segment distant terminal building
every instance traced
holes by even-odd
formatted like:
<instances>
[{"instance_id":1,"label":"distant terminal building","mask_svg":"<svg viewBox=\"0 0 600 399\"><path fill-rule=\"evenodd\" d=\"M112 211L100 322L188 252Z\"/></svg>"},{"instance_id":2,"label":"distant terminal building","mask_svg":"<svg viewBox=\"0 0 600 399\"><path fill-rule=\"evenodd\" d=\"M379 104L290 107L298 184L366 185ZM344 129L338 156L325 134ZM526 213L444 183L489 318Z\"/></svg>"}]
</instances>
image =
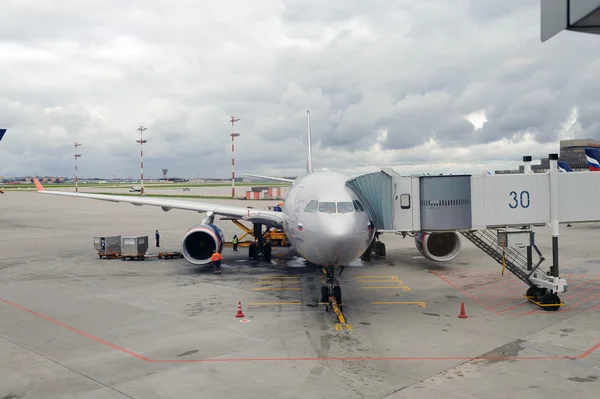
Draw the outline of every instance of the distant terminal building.
<instances>
[{"instance_id":1,"label":"distant terminal building","mask_svg":"<svg viewBox=\"0 0 600 399\"><path fill-rule=\"evenodd\" d=\"M568 164L573 171L582 171L589 170L587 159L584 150L591 147L600 148L600 140L586 139L573 139L569 140L561 140L560 143L559 160ZM549 158L542 158L539 165L531 164L532 172L537 173L546 173L549 169ZM518 170L496 170L494 174L503 174L524 173L524 165L520 165Z\"/></svg>"},{"instance_id":2,"label":"distant terminal building","mask_svg":"<svg viewBox=\"0 0 600 399\"><path fill-rule=\"evenodd\" d=\"M277 199L282 198L281 193L281 187L252 187L251 190L246 191L246 200L265 199Z\"/></svg>"}]
</instances>

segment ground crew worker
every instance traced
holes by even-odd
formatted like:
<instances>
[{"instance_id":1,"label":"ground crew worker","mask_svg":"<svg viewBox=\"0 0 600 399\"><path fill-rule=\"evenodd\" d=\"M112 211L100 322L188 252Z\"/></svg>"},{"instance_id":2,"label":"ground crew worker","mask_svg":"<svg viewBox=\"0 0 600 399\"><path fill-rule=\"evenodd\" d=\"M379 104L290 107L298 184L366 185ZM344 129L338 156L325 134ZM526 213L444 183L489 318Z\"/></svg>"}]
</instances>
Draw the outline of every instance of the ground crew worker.
<instances>
[{"instance_id":1,"label":"ground crew worker","mask_svg":"<svg viewBox=\"0 0 600 399\"><path fill-rule=\"evenodd\" d=\"M213 250L213 253L211 257L211 262L213 263L214 269L214 273L220 275L221 273L221 264L222 256L215 250Z\"/></svg>"},{"instance_id":2,"label":"ground crew worker","mask_svg":"<svg viewBox=\"0 0 600 399\"><path fill-rule=\"evenodd\" d=\"M156 243L156 247L160 247L159 243L160 239L160 235L158 231L159 230L156 230L155 235Z\"/></svg>"},{"instance_id":3,"label":"ground crew worker","mask_svg":"<svg viewBox=\"0 0 600 399\"><path fill-rule=\"evenodd\" d=\"M232 241L233 247L233 251L237 251L238 243L238 239L237 235L234 235Z\"/></svg>"}]
</instances>

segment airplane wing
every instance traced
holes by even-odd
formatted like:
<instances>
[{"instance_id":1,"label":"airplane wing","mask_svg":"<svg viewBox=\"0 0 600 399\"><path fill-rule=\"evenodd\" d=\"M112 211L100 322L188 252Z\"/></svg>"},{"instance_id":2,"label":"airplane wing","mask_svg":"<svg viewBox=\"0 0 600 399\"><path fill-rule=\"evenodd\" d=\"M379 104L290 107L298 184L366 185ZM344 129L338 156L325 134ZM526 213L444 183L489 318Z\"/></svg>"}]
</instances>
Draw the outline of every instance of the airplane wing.
<instances>
[{"instance_id":1,"label":"airplane wing","mask_svg":"<svg viewBox=\"0 0 600 399\"><path fill-rule=\"evenodd\" d=\"M172 209L177 209L224 216L254 223L260 223L272 227L279 228L283 228L283 212L278 212L263 210L258 210L241 207L206 203L154 198L111 195L68 192L56 191L49 191L44 188L36 177L34 181L38 194L65 196L85 198L105 201L129 203L138 206L144 205L161 207L166 212Z\"/></svg>"},{"instance_id":2,"label":"airplane wing","mask_svg":"<svg viewBox=\"0 0 600 399\"><path fill-rule=\"evenodd\" d=\"M294 183L294 180L290 179L275 177L266 176L262 175L248 174L243 174L246 176L252 177L278 181L290 183Z\"/></svg>"}]
</instances>

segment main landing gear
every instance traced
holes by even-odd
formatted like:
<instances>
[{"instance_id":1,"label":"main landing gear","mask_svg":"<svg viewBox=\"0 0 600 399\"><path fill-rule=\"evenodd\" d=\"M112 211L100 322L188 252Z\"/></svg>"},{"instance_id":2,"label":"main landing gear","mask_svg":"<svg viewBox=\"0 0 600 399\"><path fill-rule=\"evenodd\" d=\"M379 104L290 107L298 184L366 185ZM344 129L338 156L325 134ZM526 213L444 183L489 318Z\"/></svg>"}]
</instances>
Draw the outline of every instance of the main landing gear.
<instances>
[{"instance_id":1,"label":"main landing gear","mask_svg":"<svg viewBox=\"0 0 600 399\"><path fill-rule=\"evenodd\" d=\"M386 248L385 243L379 240L379 233L376 233L374 238L371 244L361 256L361 260L366 261L371 260L372 253L379 257L386 257Z\"/></svg>"},{"instance_id":2,"label":"main landing gear","mask_svg":"<svg viewBox=\"0 0 600 399\"><path fill-rule=\"evenodd\" d=\"M341 287L339 286L339 282L335 277L335 267L333 266L325 267L326 271L326 277L325 284L321 288L321 303L326 303L325 311L328 311L330 305L335 311L339 306L339 311L342 312L342 306Z\"/></svg>"}]
</instances>

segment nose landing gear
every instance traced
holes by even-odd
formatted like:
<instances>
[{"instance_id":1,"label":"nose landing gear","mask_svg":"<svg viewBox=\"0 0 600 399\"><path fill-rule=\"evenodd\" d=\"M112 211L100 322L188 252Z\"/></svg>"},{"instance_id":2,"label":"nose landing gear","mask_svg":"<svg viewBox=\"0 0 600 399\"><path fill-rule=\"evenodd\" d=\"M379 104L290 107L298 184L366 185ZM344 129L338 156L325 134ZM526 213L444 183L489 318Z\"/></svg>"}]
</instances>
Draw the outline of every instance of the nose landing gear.
<instances>
[{"instance_id":1,"label":"nose landing gear","mask_svg":"<svg viewBox=\"0 0 600 399\"><path fill-rule=\"evenodd\" d=\"M342 306L341 287L339 286L339 282L335 277L335 267L331 266L324 268L326 276L325 283L321 288L321 302L326 304L325 310L328 311L330 306L337 314L342 311Z\"/></svg>"}]
</instances>

